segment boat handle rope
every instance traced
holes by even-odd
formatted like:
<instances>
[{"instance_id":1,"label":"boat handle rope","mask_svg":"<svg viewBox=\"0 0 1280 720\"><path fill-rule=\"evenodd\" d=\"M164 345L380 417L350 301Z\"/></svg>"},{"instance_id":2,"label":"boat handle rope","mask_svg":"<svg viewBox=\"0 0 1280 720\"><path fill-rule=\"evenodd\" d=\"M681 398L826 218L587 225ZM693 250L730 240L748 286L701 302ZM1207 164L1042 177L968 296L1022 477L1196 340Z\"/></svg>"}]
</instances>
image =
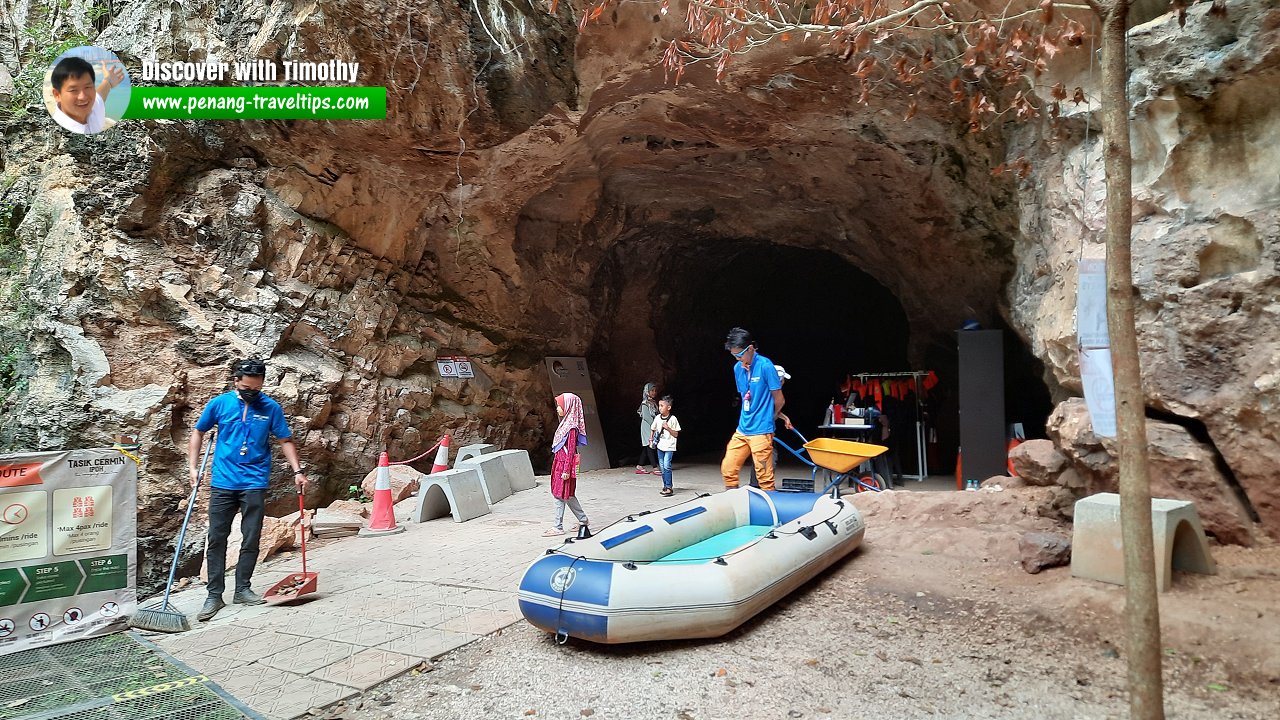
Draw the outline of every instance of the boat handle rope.
<instances>
[{"instance_id":1,"label":"boat handle rope","mask_svg":"<svg viewBox=\"0 0 1280 720\"><path fill-rule=\"evenodd\" d=\"M566 644L569 637L562 624L564 596L570 584L566 583L562 590L559 591L559 598L557 619L556 624L557 630L555 636L555 640L557 644L562 645ZM571 571L577 562L584 559L584 557L579 556L574 558L568 567Z\"/></svg>"}]
</instances>

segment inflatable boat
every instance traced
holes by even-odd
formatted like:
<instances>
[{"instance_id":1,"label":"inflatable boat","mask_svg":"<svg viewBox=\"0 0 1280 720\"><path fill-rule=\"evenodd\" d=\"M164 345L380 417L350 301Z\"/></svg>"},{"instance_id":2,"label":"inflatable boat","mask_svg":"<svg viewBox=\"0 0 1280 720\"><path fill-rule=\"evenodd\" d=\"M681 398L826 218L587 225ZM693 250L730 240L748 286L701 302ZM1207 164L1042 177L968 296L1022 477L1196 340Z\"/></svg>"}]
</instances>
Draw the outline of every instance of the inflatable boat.
<instances>
[{"instance_id":1,"label":"inflatable boat","mask_svg":"<svg viewBox=\"0 0 1280 720\"><path fill-rule=\"evenodd\" d=\"M520 611L530 623L562 640L572 637L600 643L621 643L670 639L715 637L728 633L859 546L866 530L862 516L850 502L819 493L764 492L748 486L713 495L704 495L663 510L646 512L626 517L586 540L568 540L531 564L521 580L518 596Z\"/></svg>"}]
</instances>

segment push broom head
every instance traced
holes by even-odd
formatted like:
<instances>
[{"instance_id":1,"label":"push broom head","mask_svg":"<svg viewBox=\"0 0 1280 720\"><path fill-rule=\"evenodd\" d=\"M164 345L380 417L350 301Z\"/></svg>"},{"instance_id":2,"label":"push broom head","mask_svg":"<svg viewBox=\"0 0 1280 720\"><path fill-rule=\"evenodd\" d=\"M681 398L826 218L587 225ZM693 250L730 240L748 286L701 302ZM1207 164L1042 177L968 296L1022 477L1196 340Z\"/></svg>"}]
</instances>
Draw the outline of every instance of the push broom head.
<instances>
[{"instance_id":1,"label":"push broom head","mask_svg":"<svg viewBox=\"0 0 1280 720\"><path fill-rule=\"evenodd\" d=\"M130 626L137 629L159 632L172 633L190 631L189 622L185 614L169 608L167 604L159 608L140 608L130 620Z\"/></svg>"}]
</instances>

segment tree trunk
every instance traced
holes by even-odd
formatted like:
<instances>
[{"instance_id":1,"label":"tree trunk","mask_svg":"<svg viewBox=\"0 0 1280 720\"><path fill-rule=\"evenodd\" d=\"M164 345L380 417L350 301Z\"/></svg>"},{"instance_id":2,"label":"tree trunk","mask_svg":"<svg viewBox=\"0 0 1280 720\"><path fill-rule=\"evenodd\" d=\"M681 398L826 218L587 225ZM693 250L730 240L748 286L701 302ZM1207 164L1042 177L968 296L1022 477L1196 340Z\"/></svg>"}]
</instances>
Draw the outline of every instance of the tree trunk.
<instances>
[{"instance_id":1,"label":"tree trunk","mask_svg":"<svg viewBox=\"0 0 1280 720\"><path fill-rule=\"evenodd\" d=\"M1125 567L1128 678L1131 720L1163 720L1160 629L1155 573L1145 411L1136 334L1135 310L1136 290L1133 283L1131 256L1132 215L1130 126L1127 93L1127 22L1130 0L1114 0L1104 3L1102 38L1102 87L1101 91L1102 131L1105 142L1107 315L1114 377L1122 535Z\"/></svg>"}]
</instances>

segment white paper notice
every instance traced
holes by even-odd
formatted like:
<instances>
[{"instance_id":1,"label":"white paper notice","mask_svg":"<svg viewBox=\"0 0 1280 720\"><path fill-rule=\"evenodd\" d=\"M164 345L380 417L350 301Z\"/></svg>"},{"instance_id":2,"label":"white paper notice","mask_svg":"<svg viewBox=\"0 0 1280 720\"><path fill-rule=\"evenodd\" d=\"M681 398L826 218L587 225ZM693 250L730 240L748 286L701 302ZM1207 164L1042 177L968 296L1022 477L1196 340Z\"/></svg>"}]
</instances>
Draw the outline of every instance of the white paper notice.
<instances>
[{"instance_id":1,"label":"white paper notice","mask_svg":"<svg viewBox=\"0 0 1280 720\"><path fill-rule=\"evenodd\" d=\"M1094 434L1101 437L1116 437L1115 399L1110 348L1083 348L1080 352L1080 361L1082 381L1087 408L1090 416Z\"/></svg>"},{"instance_id":2,"label":"white paper notice","mask_svg":"<svg viewBox=\"0 0 1280 720\"><path fill-rule=\"evenodd\" d=\"M1109 348L1109 338L1106 314L1107 305L1106 288L1105 261L1101 259L1081 259L1078 265L1077 332L1079 345L1083 348Z\"/></svg>"}]
</instances>

